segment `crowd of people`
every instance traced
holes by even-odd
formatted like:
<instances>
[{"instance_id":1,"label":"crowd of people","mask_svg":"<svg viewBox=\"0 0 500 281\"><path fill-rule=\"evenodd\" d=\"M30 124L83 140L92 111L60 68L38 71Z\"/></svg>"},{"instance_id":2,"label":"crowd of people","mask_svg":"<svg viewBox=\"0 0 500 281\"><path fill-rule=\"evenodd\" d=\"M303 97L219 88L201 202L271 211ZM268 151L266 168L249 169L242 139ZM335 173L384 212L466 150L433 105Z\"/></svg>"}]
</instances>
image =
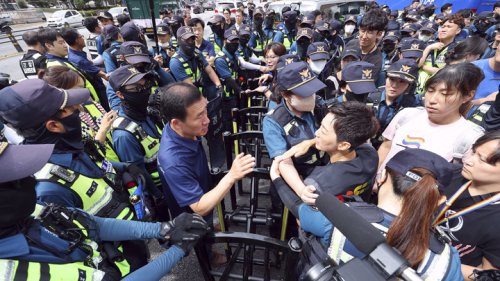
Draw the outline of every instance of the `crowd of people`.
<instances>
[{"instance_id":1,"label":"crowd of people","mask_svg":"<svg viewBox=\"0 0 500 281\"><path fill-rule=\"evenodd\" d=\"M234 14L228 9L215 14L206 22L184 10L179 13L163 11L150 48L140 29L124 14L115 19L106 11L83 21L90 34L87 38L73 28L43 28L22 34L29 49L18 63L27 79L0 88L0 240L0 277L5 280L160 280L208 233L221 229L214 219L214 209L235 185L263 163L253 155L237 152L222 178L213 177L206 149L212 153L222 140L222 131L239 132L233 125L232 109L265 108L266 114L254 124L262 131L271 182L270 192L273 210L290 209L289 235L298 235L303 244L297 272L301 281L313 265L327 261L341 265L365 255L314 206L323 193L334 195L383 233L389 245L396 249L423 280L500 280L500 74L500 2L495 3L493 11L476 14L468 8L454 12L450 2L439 8L413 0L402 12L368 1L362 12L329 18L320 10L303 14L285 5L279 15L272 9L258 8L249 0L246 8L241 4ZM146 240L157 239L167 250L151 261ZM206 245L212 265L225 265L228 257ZM211 29L209 38L204 37L206 27Z\"/></svg>"}]
</instances>

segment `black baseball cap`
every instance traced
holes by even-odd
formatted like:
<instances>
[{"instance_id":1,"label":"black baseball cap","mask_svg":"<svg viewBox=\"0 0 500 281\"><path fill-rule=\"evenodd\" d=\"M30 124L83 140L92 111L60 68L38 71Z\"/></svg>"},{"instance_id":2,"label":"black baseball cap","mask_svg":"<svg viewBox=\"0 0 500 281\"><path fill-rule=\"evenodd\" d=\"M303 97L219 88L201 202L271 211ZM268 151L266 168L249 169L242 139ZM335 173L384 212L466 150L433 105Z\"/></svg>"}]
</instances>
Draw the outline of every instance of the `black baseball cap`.
<instances>
[{"instance_id":1,"label":"black baseball cap","mask_svg":"<svg viewBox=\"0 0 500 281\"><path fill-rule=\"evenodd\" d=\"M195 37L194 31L193 31L192 27L188 26L181 26L177 31L176 37L179 39L183 39L185 40L192 37Z\"/></svg>"},{"instance_id":2,"label":"black baseball cap","mask_svg":"<svg viewBox=\"0 0 500 281\"><path fill-rule=\"evenodd\" d=\"M109 19L113 20L113 16L107 11L103 11L99 12L99 13L97 17L98 20L99 18L99 20L104 18L105 19Z\"/></svg>"},{"instance_id":3,"label":"black baseball cap","mask_svg":"<svg viewBox=\"0 0 500 281\"><path fill-rule=\"evenodd\" d=\"M49 85L46 81L39 79L30 79L21 81L11 86L0 90L0 119L5 123L18 130L35 129L65 107L82 104L90 98L90 93L87 88L63 90Z\"/></svg>"},{"instance_id":4,"label":"black baseball cap","mask_svg":"<svg viewBox=\"0 0 500 281\"><path fill-rule=\"evenodd\" d=\"M398 17L399 15L399 11L397 10L391 10L391 11L390 15L394 17Z\"/></svg>"},{"instance_id":5,"label":"black baseball cap","mask_svg":"<svg viewBox=\"0 0 500 281\"><path fill-rule=\"evenodd\" d=\"M437 23L431 22L429 21L420 28L421 31L427 31L433 33L437 32L439 25Z\"/></svg>"},{"instance_id":6,"label":"black baseball cap","mask_svg":"<svg viewBox=\"0 0 500 281\"><path fill-rule=\"evenodd\" d=\"M6 142L0 142L0 183L3 183L21 179L32 175L41 169L46 164L53 152L54 144L44 144L22 145L13 145Z\"/></svg>"},{"instance_id":7,"label":"black baseball cap","mask_svg":"<svg viewBox=\"0 0 500 281\"><path fill-rule=\"evenodd\" d=\"M350 21L356 24L357 26L357 16L355 15L350 15L345 19L344 24L345 24Z\"/></svg>"},{"instance_id":8,"label":"black baseball cap","mask_svg":"<svg viewBox=\"0 0 500 281\"><path fill-rule=\"evenodd\" d=\"M225 20L224 16L223 16L219 14L216 14L214 15L209 19L207 24L210 25L210 24L214 24L222 22L226 21Z\"/></svg>"},{"instance_id":9,"label":"black baseball cap","mask_svg":"<svg viewBox=\"0 0 500 281\"><path fill-rule=\"evenodd\" d=\"M114 36L120 32L119 28L113 25L107 25L103 27L102 33L103 37L107 40L111 40L111 38L116 37Z\"/></svg>"},{"instance_id":10,"label":"black baseball cap","mask_svg":"<svg viewBox=\"0 0 500 281\"><path fill-rule=\"evenodd\" d=\"M403 40L400 44L400 51L404 58L418 58L422 57L424 49L425 49L426 45L426 43L422 41L415 38L409 38L405 40Z\"/></svg>"},{"instance_id":11,"label":"black baseball cap","mask_svg":"<svg viewBox=\"0 0 500 281\"><path fill-rule=\"evenodd\" d=\"M278 72L282 70L284 66L288 65L295 62L300 62L301 60L298 55L294 54L287 54L280 56L277 63L277 67L276 68Z\"/></svg>"},{"instance_id":12,"label":"black baseball cap","mask_svg":"<svg viewBox=\"0 0 500 281\"><path fill-rule=\"evenodd\" d=\"M297 32L297 40L302 37L306 37L310 39L312 39L313 35L313 33L312 29L308 28L299 28Z\"/></svg>"},{"instance_id":13,"label":"black baseball cap","mask_svg":"<svg viewBox=\"0 0 500 281\"><path fill-rule=\"evenodd\" d=\"M366 94L374 91L377 89L375 85L373 74L375 67L373 64L367 62L361 61L354 61L347 64L342 71L342 80L346 82L349 86L351 90L354 94Z\"/></svg>"},{"instance_id":14,"label":"black baseball cap","mask_svg":"<svg viewBox=\"0 0 500 281\"><path fill-rule=\"evenodd\" d=\"M239 35L237 29L233 27L232 27L228 29L224 32L224 38L227 40L231 41L237 39L239 39Z\"/></svg>"},{"instance_id":15,"label":"black baseball cap","mask_svg":"<svg viewBox=\"0 0 500 281\"><path fill-rule=\"evenodd\" d=\"M301 20L301 24L308 24L312 26L314 25L315 18L313 14L311 13L308 14L303 16L302 16Z\"/></svg>"},{"instance_id":16,"label":"black baseball cap","mask_svg":"<svg viewBox=\"0 0 500 281\"><path fill-rule=\"evenodd\" d=\"M109 78L109 82L114 91L118 91L124 86L134 84L143 78L152 74L148 72L144 73L140 72L134 67L130 65L125 65L115 70L111 73Z\"/></svg>"},{"instance_id":17,"label":"black baseball cap","mask_svg":"<svg viewBox=\"0 0 500 281\"><path fill-rule=\"evenodd\" d=\"M328 46L326 43L322 42L314 42L309 45L307 49L307 55L310 59L314 61L317 60L328 60L330 57L328 51Z\"/></svg>"},{"instance_id":18,"label":"black baseball cap","mask_svg":"<svg viewBox=\"0 0 500 281\"><path fill-rule=\"evenodd\" d=\"M429 170L438 181L438 188L441 190L451 183L453 171L454 169L452 164L442 157L434 153L423 149L407 148L395 154L387 163L386 167L398 173L419 182L421 177L410 171L416 168L423 168Z\"/></svg>"},{"instance_id":19,"label":"black baseball cap","mask_svg":"<svg viewBox=\"0 0 500 281\"><path fill-rule=\"evenodd\" d=\"M401 36L400 32L397 30L391 30L390 32L389 30L383 38L383 41L388 40L395 42L400 40Z\"/></svg>"},{"instance_id":20,"label":"black baseball cap","mask_svg":"<svg viewBox=\"0 0 500 281\"><path fill-rule=\"evenodd\" d=\"M242 24L241 23L239 30L239 34L242 35L251 35L251 33L252 29L250 25Z\"/></svg>"},{"instance_id":21,"label":"black baseball cap","mask_svg":"<svg viewBox=\"0 0 500 281\"><path fill-rule=\"evenodd\" d=\"M332 31L335 30L338 32L340 31L342 27L342 23L339 21L335 19L332 19L330 22L330 26Z\"/></svg>"},{"instance_id":22,"label":"black baseball cap","mask_svg":"<svg viewBox=\"0 0 500 281\"><path fill-rule=\"evenodd\" d=\"M169 29L168 25L162 23L162 24L157 25L157 34L160 35L165 35L170 34L170 27Z\"/></svg>"},{"instance_id":23,"label":"black baseball cap","mask_svg":"<svg viewBox=\"0 0 500 281\"><path fill-rule=\"evenodd\" d=\"M389 66L389 67L385 76L399 78L411 83L415 82L417 80L419 68L415 61L412 59L400 59Z\"/></svg>"},{"instance_id":24,"label":"black baseball cap","mask_svg":"<svg viewBox=\"0 0 500 281\"><path fill-rule=\"evenodd\" d=\"M120 47L120 51L123 55L125 59L129 64L146 63L151 63L151 61L147 47L143 44L139 42L135 41L129 41L122 43Z\"/></svg>"},{"instance_id":25,"label":"black baseball cap","mask_svg":"<svg viewBox=\"0 0 500 281\"><path fill-rule=\"evenodd\" d=\"M360 60L361 58L361 51L360 49L352 48L347 49L347 48L342 52L341 56L341 60L345 59L346 57L351 56L355 58L356 60Z\"/></svg>"},{"instance_id":26,"label":"black baseball cap","mask_svg":"<svg viewBox=\"0 0 500 281\"><path fill-rule=\"evenodd\" d=\"M400 26L399 22L398 22L394 20L389 20L386 29L388 31L396 30L398 31L400 30Z\"/></svg>"},{"instance_id":27,"label":"black baseball cap","mask_svg":"<svg viewBox=\"0 0 500 281\"><path fill-rule=\"evenodd\" d=\"M417 32L419 29L416 24L412 23L408 23L404 25L403 26L401 30L401 32Z\"/></svg>"},{"instance_id":28,"label":"black baseball cap","mask_svg":"<svg viewBox=\"0 0 500 281\"><path fill-rule=\"evenodd\" d=\"M282 70L278 72L277 81L278 85L296 95L303 97L307 97L311 96L318 91L326 87L326 85L317 78L309 67L307 63L302 61L300 62L295 62L284 66Z\"/></svg>"},{"instance_id":29,"label":"black baseball cap","mask_svg":"<svg viewBox=\"0 0 500 281\"><path fill-rule=\"evenodd\" d=\"M321 31L330 31L330 23L327 21L321 20L317 22L314 27L318 30Z\"/></svg>"}]
</instances>

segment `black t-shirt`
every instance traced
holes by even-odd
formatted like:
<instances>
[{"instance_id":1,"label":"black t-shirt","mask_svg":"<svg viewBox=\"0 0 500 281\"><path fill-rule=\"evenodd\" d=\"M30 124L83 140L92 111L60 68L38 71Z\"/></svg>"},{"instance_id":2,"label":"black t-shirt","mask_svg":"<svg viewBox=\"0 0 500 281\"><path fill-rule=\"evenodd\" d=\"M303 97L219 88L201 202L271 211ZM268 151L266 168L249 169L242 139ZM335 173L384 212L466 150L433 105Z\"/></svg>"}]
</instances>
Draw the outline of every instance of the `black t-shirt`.
<instances>
[{"instance_id":1,"label":"black t-shirt","mask_svg":"<svg viewBox=\"0 0 500 281\"><path fill-rule=\"evenodd\" d=\"M452 240L452 244L459 252L462 264L473 266L479 266L482 262L483 256L496 267L500 267L500 203L497 202L454 219L450 220L447 225L446 223L441 224L442 227ZM473 196L466 190L460 196L451 207L448 211L454 213L474 204L480 202L488 197L488 195L477 196ZM454 174L453 184L446 188L445 194L449 199L467 180L462 177L460 173L461 169L457 169Z\"/></svg>"},{"instance_id":2,"label":"black t-shirt","mask_svg":"<svg viewBox=\"0 0 500 281\"><path fill-rule=\"evenodd\" d=\"M376 84L378 80L382 69L382 64L383 60L382 53L378 47L374 49L374 50L367 54L361 54L361 61L364 61L372 64L375 66L373 72L373 78ZM348 45L351 46L357 46L358 49L359 47L359 39L355 39L351 41L350 41ZM348 47L346 44L346 48Z\"/></svg>"},{"instance_id":3,"label":"black t-shirt","mask_svg":"<svg viewBox=\"0 0 500 281\"><path fill-rule=\"evenodd\" d=\"M378 155L376 150L369 144L364 144L355 149L356 153L356 158L350 161L338 161L334 163L330 163L325 166L319 166L314 169L307 179L312 179L317 182L320 189L318 193L325 192L335 195L358 195L366 200L371 193L372 181L376 173L378 164Z\"/></svg>"}]
</instances>

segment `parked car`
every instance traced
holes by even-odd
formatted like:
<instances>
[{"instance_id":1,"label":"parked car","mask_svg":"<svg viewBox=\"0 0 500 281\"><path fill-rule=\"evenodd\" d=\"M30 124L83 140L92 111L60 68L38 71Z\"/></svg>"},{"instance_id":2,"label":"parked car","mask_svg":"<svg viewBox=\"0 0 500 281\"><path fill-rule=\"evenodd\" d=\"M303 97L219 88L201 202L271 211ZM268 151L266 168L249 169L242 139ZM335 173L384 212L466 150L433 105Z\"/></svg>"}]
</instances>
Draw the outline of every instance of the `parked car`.
<instances>
[{"instance_id":1,"label":"parked car","mask_svg":"<svg viewBox=\"0 0 500 281\"><path fill-rule=\"evenodd\" d=\"M302 15L315 10L319 10L323 12L327 18L334 19L343 20L344 16L348 14L359 14L364 8L366 1L354 0L322 0L318 1L312 0L307 0L299 2L295 0L292 1L288 0L283 1L278 1L272 2L268 5L268 9L273 9L276 13L276 20L281 22L281 11L284 6L290 6L294 10L299 10Z\"/></svg>"},{"instance_id":2,"label":"parked car","mask_svg":"<svg viewBox=\"0 0 500 281\"><path fill-rule=\"evenodd\" d=\"M60 28L63 27L78 26L83 24L84 17L77 11L75 10L61 10L55 12L47 19L47 23L48 27Z\"/></svg>"},{"instance_id":3,"label":"parked car","mask_svg":"<svg viewBox=\"0 0 500 281\"><path fill-rule=\"evenodd\" d=\"M203 3L202 5L205 10L211 10L211 11L215 10L216 6L215 1L213 0L208 0L204 2Z\"/></svg>"},{"instance_id":4,"label":"parked car","mask_svg":"<svg viewBox=\"0 0 500 281\"><path fill-rule=\"evenodd\" d=\"M111 8L107 11L114 17L112 18L116 18L118 15L123 14L129 15L129 12L127 7L114 7L112 8Z\"/></svg>"},{"instance_id":5,"label":"parked car","mask_svg":"<svg viewBox=\"0 0 500 281\"><path fill-rule=\"evenodd\" d=\"M216 13L220 13L222 14L224 9L229 8L231 12L231 13L235 13L237 9L238 5L239 5L243 2L227 1L227 0L225 1L220 1L218 2L214 11Z\"/></svg>"}]
</instances>

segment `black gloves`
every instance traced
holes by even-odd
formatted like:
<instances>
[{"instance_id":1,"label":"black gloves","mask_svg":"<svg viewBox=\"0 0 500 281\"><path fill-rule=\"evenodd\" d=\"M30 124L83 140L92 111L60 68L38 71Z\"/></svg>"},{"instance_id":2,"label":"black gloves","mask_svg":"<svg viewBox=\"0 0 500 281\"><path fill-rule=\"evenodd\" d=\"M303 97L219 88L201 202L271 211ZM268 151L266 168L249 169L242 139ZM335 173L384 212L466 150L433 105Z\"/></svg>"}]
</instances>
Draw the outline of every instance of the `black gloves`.
<instances>
[{"instance_id":1,"label":"black gloves","mask_svg":"<svg viewBox=\"0 0 500 281\"><path fill-rule=\"evenodd\" d=\"M173 220L168 222L161 223L160 235L164 237L169 240L171 245L178 245L187 254L196 244L199 238L206 234L209 228L207 224L200 215L196 214L182 213Z\"/></svg>"}]
</instances>

